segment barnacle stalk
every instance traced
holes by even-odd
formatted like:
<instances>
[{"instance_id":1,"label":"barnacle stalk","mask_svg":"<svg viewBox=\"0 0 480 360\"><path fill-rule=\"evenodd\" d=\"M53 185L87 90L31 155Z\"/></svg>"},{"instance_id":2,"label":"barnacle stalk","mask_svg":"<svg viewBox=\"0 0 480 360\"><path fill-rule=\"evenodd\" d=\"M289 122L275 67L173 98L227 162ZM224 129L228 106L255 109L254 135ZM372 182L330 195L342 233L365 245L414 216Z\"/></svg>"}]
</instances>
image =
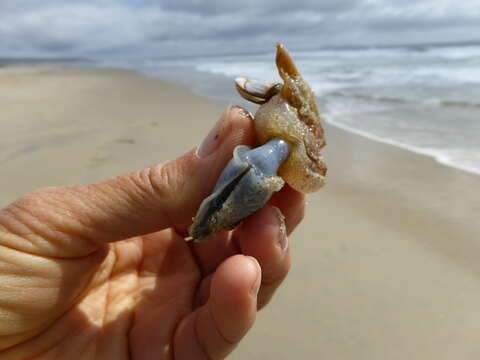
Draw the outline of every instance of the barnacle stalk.
<instances>
[{"instance_id":1,"label":"barnacle stalk","mask_svg":"<svg viewBox=\"0 0 480 360\"><path fill-rule=\"evenodd\" d=\"M246 78L236 78L235 86L242 97L260 105L254 119L257 139L261 146L255 149L244 146L235 147L232 159L224 169L211 195L202 202L189 230L191 237L198 241L205 240L223 230L231 229L245 218L264 206L274 192L280 190L285 182L298 191L306 193L318 190L324 184L327 167L320 152L325 145L324 132L320 122L320 118L313 91L302 77L285 47L277 42L276 64L283 83L263 82Z\"/></svg>"}]
</instances>

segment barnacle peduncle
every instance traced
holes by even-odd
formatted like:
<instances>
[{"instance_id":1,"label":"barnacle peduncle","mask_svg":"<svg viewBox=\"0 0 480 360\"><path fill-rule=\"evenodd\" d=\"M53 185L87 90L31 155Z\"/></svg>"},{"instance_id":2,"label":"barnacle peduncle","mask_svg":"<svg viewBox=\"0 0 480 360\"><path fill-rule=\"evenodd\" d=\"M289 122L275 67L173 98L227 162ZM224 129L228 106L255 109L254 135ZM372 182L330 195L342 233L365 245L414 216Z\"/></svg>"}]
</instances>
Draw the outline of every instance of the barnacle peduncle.
<instances>
[{"instance_id":1,"label":"barnacle peduncle","mask_svg":"<svg viewBox=\"0 0 480 360\"><path fill-rule=\"evenodd\" d=\"M325 146L324 132L320 122L320 117L314 94L307 82L302 77L286 48L281 44L277 42L276 47L277 51L276 56L276 65L280 76L284 82L284 84L280 92L280 96L292 106L297 109L300 120L312 128L315 133L314 136L320 147Z\"/></svg>"},{"instance_id":2,"label":"barnacle peduncle","mask_svg":"<svg viewBox=\"0 0 480 360\"><path fill-rule=\"evenodd\" d=\"M303 79L288 52L283 45L277 44L276 64L280 75L284 83L278 95L274 95L258 109L255 115L255 124L257 139L262 144L274 138L279 138L288 142L292 149L289 156L279 170L279 175L291 186L298 191L306 193L317 191L324 183L326 171L326 166L320 151L325 145L324 132L320 122L320 118L314 94L307 82Z\"/></svg>"},{"instance_id":3,"label":"barnacle peduncle","mask_svg":"<svg viewBox=\"0 0 480 360\"><path fill-rule=\"evenodd\" d=\"M316 191L323 185L327 168L320 151L325 144L324 135L314 94L309 85L302 77L285 47L277 42L276 64L283 83L263 82L242 77L235 80L236 87L242 97L260 105L254 117L257 140L262 145L255 149L251 149L245 146L236 146L232 159L223 170L211 195L206 198L200 206L189 230L191 237L197 241L204 241L223 230L232 229L245 218L264 206L274 192L279 191L285 182L298 191L306 193Z\"/></svg>"}]
</instances>

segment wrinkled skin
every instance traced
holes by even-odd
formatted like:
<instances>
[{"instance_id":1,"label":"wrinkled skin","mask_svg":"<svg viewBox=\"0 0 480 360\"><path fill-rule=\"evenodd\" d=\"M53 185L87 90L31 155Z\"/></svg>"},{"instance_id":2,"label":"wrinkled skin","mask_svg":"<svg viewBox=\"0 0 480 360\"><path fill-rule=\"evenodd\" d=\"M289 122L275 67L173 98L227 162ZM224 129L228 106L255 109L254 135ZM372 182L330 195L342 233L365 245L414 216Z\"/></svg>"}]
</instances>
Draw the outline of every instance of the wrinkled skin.
<instances>
[{"instance_id":1,"label":"wrinkled skin","mask_svg":"<svg viewBox=\"0 0 480 360\"><path fill-rule=\"evenodd\" d=\"M209 137L215 140L202 156L195 150L174 161L94 184L43 189L26 195L0 212L0 359L136 359L222 359L232 351L254 322L257 309L266 305L288 272L290 261L286 236L299 222L303 215L304 200L302 195L287 187L271 199L270 203L232 232L223 232L206 244L186 243L183 237L198 204L208 194L236 145L254 143L253 124L245 113L233 108ZM204 180L192 182L192 178Z\"/></svg>"}]
</instances>

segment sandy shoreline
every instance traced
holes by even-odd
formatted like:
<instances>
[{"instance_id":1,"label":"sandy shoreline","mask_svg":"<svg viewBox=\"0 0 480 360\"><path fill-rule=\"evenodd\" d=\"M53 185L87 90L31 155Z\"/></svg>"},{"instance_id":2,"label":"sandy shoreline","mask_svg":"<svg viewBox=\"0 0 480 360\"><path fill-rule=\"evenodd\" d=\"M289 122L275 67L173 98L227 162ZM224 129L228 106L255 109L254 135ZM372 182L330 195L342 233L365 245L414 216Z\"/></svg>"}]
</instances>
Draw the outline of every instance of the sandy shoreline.
<instances>
[{"instance_id":1,"label":"sandy shoreline","mask_svg":"<svg viewBox=\"0 0 480 360\"><path fill-rule=\"evenodd\" d=\"M271 305L260 314L258 323L231 359L314 359L477 359L480 354L479 330L480 272L479 249L480 177L444 166L427 157L375 142L327 125L328 145L326 155L330 170L327 187L310 198L306 219L290 241L295 264L291 274ZM0 207L28 191L45 186L91 182L174 158L198 144L225 107L219 103L195 96L187 89L145 77L135 72L112 69L82 69L51 67L0 69L0 107L2 115L2 130L0 134Z\"/></svg>"}]
</instances>

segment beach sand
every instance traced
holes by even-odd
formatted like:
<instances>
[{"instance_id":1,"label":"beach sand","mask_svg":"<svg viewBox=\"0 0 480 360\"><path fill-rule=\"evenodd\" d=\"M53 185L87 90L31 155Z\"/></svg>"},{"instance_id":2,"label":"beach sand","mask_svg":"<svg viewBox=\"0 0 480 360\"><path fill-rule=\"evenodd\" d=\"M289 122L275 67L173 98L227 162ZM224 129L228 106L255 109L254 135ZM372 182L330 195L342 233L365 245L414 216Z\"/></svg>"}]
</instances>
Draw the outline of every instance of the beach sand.
<instances>
[{"instance_id":1,"label":"beach sand","mask_svg":"<svg viewBox=\"0 0 480 360\"><path fill-rule=\"evenodd\" d=\"M337 360L410 359L480 359L480 221L480 177L438 164L433 159L373 141L327 126L328 145L325 153L329 168L327 187L309 197L306 218L290 239L293 267L290 275L269 306L260 312L255 326L231 357L235 359L333 359ZM46 186L92 182L177 157L199 143L226 106L194 95L187 89L148 78L132 71L109 69L81 69L54 67L0 68L0 101L1 117L0 146L0 207L5 205L25 192Z\"/></svg>"}]
</instances>

